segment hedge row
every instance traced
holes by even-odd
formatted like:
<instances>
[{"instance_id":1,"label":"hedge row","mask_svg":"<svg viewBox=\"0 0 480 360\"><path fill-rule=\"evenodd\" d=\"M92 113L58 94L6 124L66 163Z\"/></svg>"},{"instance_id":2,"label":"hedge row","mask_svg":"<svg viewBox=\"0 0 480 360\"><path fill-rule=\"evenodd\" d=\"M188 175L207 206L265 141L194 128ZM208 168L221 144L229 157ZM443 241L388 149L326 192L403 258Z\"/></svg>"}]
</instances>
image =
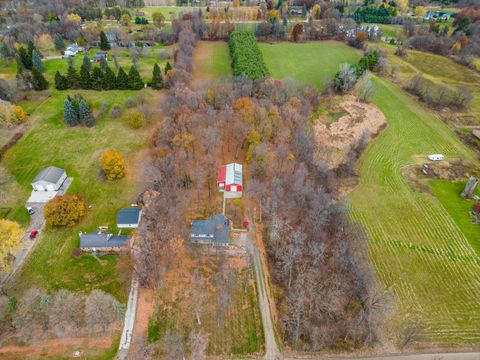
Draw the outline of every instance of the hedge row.
<instances>
[{"instance_id":1,"label":"hedge row","mask_svg":"<svg viewBox=\"0 0 480 360\"><path fill-rule=\"evenodd\" d=\"M229 47L232 60L233 76L241 76L243 75L253 80L264 78L269 76L269 72L264 62L263 57L257 45L256 39L253 33L242 31L236 31L231 34L229 41Z\"/></svg>"}]
</instances>

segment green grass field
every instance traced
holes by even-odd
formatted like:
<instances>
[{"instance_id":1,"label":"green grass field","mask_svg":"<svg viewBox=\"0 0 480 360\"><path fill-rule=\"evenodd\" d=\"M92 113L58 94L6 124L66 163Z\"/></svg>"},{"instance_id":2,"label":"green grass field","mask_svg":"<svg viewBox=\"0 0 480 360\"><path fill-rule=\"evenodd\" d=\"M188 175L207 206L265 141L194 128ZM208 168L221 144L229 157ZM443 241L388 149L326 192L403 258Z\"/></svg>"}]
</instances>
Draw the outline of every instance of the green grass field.
<instances>
[{"instance_id":1,"label":"green grass field","mask_svg":"<svg viewBox=\"0 0 480 360\"><path fill-rule=\"evenodd\" d=\"M461 157L476 164L475 156L456 138L454 134L428 111L402 92L399 87L381 79L374 78L376 93L373 102L386 114L388 126L383 132L367 149L358 163L360 185L349 197L353 217L364 225L369 238L370 258L376 269L379 278L395 296L400 317L420 320L424 328L425 341L434 344L450 344L477 343L480 329L480 258L455 220L436 197L415 192L409 186L401 174L401 168L413 164L412 156L433 153L442 153L449 157Z\"/></svg>"},{"instance_id":2,"label":"green grass field","mask_svg":"<svg viewBox=\"0 0 480 360\"><path fill-rule=\"evenodd\" d=\"M52 165L64 168L69 176L75 178L68 192L82 195L91 207L82 223L72 228L62 229L46 229L18 276L7 290L12 293L20 293L25 289L34 285L50 289L66 288L75 291L88 291L94 288L100 288L113 294L124 302L126 298L125 287L117 277L115 269L118 257L108 256L97 259L89 255L85 255L78 259L71 257L71 250L79 245L78 231L92 231L101 225L114 226L117 210L134 202L140 190L138 184L136 171L138 163L143 158L137 153L145 148L148 139L149 129L131 130L125 122L119 119L112 119L107 115L97 120L96 126L90 129L83 127L68 128L63 121L63 101L67 92L53 92L52 97L37 108L33 116L38 118L32 127L22 139L5 154L2 164L11 174L22 191L12 206L13 210L8 216L24 224L28 221L24 205L31 191L30 182L41 168ZM127 177L121 180L112 182L102 179L99 174L102 154L108 149L115 149L125 157L127 162ZM124 101L134 95L134 91L111 91L107 92L81 91L85 98L97 109L104 103L109 107L114 103L122 105Z\"/></svg>"},{"instance_id":3,"label":"green grass field","mask_svg":"<svg viewBox=\"0 0 480 360\"><path fill-rule=\"evenodd\" d=\"M320 89L322 89L328 81L332 80L341 63L355 63L361 58L360 53L344 44L337 42L313 42L304 44L284 43L274 44L258 43L266 64L274 78L281 80L288 77L304 82L312 83Z\"/></svg>"},{"instance_id":4,"label":"green grass field","mask_svg":"<svg viewBox=\"0 0 480 360\"><path fill-rule=\"evenodd\" d=\"M202 41L198 43L194 53L194 62L195 64L194 79L214 79L231 74L230 61L230 57L228 47L225 42L218 42Z\"/></svg>"}]
</instances>

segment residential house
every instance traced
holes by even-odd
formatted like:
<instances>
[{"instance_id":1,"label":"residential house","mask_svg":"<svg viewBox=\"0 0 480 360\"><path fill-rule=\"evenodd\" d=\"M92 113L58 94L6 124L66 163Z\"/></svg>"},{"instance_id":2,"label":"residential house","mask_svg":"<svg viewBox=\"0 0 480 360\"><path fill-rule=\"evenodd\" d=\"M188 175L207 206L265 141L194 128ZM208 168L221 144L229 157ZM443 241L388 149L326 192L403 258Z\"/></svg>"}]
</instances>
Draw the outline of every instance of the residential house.
<instances>
[{"instance_id":1,"label":"residential house","mask_svg":"<svg viewBox=\"0 0 480 360\"><path fill-rule=\"evenodd\" d=\"M85 251L117 252L121 250L128 244L129 236L125 236L121 235L115 236L112 234L105 234L97 232L98 233L80 233L80 248Z\"/></svg>"},{"instance_id":2,"label":"residential house","mask_svg":"<svg viewBox=\"0 0 480 360\"><path fill-rule=\"evenodd\" d=\"M34 179L31 184L35 192L36 191L58 191L67 178L66 171L60 168L54 166L50 166L40 171Z\"/></svg>"},{"instance_id":3,"label":"residential house","mask_svg":"<svg viewBox=\"0 0 480 360\"><path fill-rule=\"evenodd\" d=\"M230 220L221 214L214 214L207 220L194 220L192 223L190 233L190 240L192 243L203 244L210 244L224 246L229 244L230 233L231 225Z\"/></svg>"}]
</instances>

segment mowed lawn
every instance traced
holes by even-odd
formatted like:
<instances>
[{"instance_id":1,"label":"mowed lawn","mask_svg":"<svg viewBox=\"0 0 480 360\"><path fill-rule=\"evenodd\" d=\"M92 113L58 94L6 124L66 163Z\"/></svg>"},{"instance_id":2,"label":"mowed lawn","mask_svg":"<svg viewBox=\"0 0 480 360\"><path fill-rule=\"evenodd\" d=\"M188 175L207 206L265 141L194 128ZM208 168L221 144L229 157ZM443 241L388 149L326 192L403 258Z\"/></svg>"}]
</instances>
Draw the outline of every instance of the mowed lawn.
<instances>
[{"instance_id":1,"label":"mowed lawn","mask_svg":"<svg viewBox=\"0 0 480 360\"><path fill-rule=\"evenodd\" d=\"M218 78L227 76L231 74L230 57L227 42L207 41L200 41L197 45L194 52L194 73L193 75L194 81L207 80L213 80Z\"/></svg>"},{"instance_id":2,"label":"mowed lawn","mask_svg":"<svg viewBox=\"0 0 480 360\"><path fill-rule=\"evenodd\" d=\"M107 115L97 119L97 124L92 128L79 127L68 128L63 121L63 102L68 92L54 92L51 98L37 108L31 117L38 117L34 122L32 127L22 139L5 154L2 164L11 174L22 192L17 199L10 217L25 224L25 203L31 191L30 183L41 168L52 165L64 168L69 176L75 178L68 192L79 194L85 198L89 209L82 223L72 228L60 229L45 229L21 271L10 283L7 288L8 294L18 294L32 286L38 286L50 290L65 288L75 291L87 292L94 288L100 288L113 294L123 302L126 298L125 286L116 273L117 256L105 256L98 258L88 255L77 258L71 256L72 249L79 246L79 231L92 231L101 225L109 226L114 230L117 211L135 201L140 191L138 170L144 157L141 152L146 146L152 129L144 128L134 131L122 119L111 119L108 115L108 110L114 102L122 105L125 100L137 93L133 91L81 91L85 98L92 103L94 109L99 109L103 104L107 104ZM111 182L103 179L100 175L101 158L104 152L109 149L117 150L125 157L127 165L127 175L124 179Z\"/></svg>"},{"instance_id":3,"label":"mowed lawn","mask_svg":"<svg viewBox=\"0 0 480 360\"><path fill-rule=\"evenodd\" d=\"M382 133L367 149L359 161L360 186L349 196L353 218L364 224L369 240L370 259L377 271L379 278L395 296L399 319L419 320L424 328L424 341L435 344L447 344L478 343L480 330L480 258L455 220L436 197L416 192L411 189L401 174L401 168L413 164L412 156L433 153L442 153L449 157L461 157L476 164L473 153L463 145L447 127L395 85L383 79L373 78L376 94L373 101L387 116L388 126Z\"/></svg>"},{"instance_id":4,"label":"mowed lawn","mask_svg":"<svg viewBox=\"0 0 480 360\"><path fill-rule=\"evenodd\" d=\"M340 42L311 42L298 44L292 43L279 43L275 44L259 43L259 46L264 58L264 60L272 76L277 79L293 78L299 81L311 83L321 89L323 89L326 83L331 80L339 69L339 64L346 63L354 64L360 59L361 55L358 51Z\"/></svg>"}]
</instances>

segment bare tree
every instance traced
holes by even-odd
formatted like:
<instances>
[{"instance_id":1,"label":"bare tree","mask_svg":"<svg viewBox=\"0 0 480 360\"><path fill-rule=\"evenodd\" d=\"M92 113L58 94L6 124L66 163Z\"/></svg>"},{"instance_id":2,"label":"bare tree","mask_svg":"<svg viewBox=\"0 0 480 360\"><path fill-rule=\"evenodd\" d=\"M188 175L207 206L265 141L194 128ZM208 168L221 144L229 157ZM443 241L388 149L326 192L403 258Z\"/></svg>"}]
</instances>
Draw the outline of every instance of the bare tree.
<instances>
[{"instance_id":1,"label":"bare tree","mask_svg":"<svg viewBox=\"0 0 480 360\"><path fill-rule=\"evenodd\" d=\"M204 334L202 332L192 331L189 336L188 344L190 349L190 360L206 360L206 350L208 343L208 337Z\"/></svg>"}]
</instances>

